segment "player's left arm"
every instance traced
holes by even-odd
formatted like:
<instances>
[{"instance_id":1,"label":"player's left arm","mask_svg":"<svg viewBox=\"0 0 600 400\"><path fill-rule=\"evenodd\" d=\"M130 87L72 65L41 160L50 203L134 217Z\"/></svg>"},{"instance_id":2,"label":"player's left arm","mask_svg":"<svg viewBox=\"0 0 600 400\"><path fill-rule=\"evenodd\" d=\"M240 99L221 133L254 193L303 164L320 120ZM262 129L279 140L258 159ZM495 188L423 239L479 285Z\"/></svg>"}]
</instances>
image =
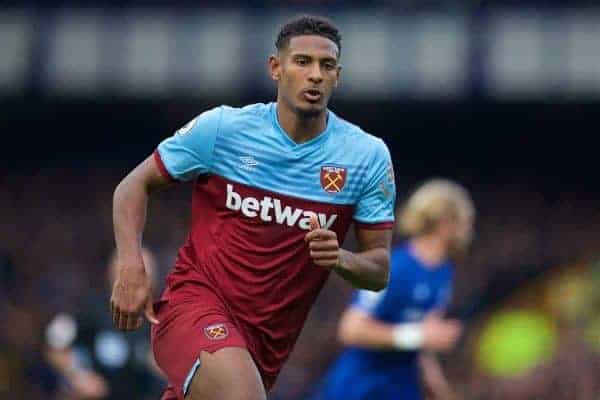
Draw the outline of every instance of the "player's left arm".
<instances>
[{"instance_id":1,"label":"player's left arm","mask_svg":"<svg viewBox=\"0 0 600 400\"><path fill-rule=\"evenodd\" d=\"M320 228L317 220L315 216L311 220L311 231L306 235L305 239L308 244L311 258L316 265L334 270L343 278L357 288L373 290L381 290L387 286L389 279L389 256L392 237L392 229L380 230L371 230L363 228L356 228L359 252L353 252L340 248L336 233L330 230Z\"/></svg>"},{"instance_id":2,"label":"player's left arm","mask_svg":"<svg viewBox=\"0 0 600 400\"><path fill-rule=\"evenodd\" d=\"M351 252L340 248L340 244L334 231L319 228L316 216L311 217L311 230L305 238L309 246L311 258L316 265L335 270L338 274L357 288L373 290L377 291L383 289L387 286L389 278L389 256L392 238L392 233L394 217L395 187L393 167L389 150L382 140L372 142L369 166L364 169L368 172L364 182L364 186L356 204L354 215L359 252Z\"/></svg>"},{"instance_id":3,"label":"player's left arm","mask_svg":"<svg viewBox=\"0 0 600 400\"><path fill-rule=\"evenodd\" d=\"M339 261L334 270L343 278L357 288L375 290L381 290L387 286L389 279L390 250L392 239L392 230L372 230L361 228L356 228L356 235L360 252L353 252L343 249L339 249Z\"/></svg>"},{"instance_id":4,"label":"player's left arm","mask_svg":"<svg viewBox=\"0 0 600 400\"><path fill-rule=\"evenodd\" d=\"M383 141L377 140L372 148L370 163L362 192L356 206L354 215L356 236L358 244L358 252L352 252L341 249L339 253L339 261L334 269L338 274L357 288L373 290L381 290L387 286L389 278L390 250L393 235L395 195L395 182L391 157L389 150Z\"/></svg>"},{"instance_id":5,"label":"player's left arm","mask_svg":"<svg viewBox=\"0 0 600 400\"><path fill-rule=\"evenodd\" d=\"M433 353L423 352L419 354L419 364L421 375L422 383L428 399L437 400L458 400L459 398L452 388L445 375L437 357Z\"/></svg>"}]
</instances>

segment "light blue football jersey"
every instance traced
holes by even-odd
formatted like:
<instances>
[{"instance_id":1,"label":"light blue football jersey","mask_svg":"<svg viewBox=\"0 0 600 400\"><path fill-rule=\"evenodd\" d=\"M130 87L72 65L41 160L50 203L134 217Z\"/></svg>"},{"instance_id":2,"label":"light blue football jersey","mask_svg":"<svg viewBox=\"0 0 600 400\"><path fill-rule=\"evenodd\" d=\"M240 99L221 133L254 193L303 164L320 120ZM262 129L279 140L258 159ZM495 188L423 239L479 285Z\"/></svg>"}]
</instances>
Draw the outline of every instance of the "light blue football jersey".
<instances>
[{"instance_id":1,"label":"light blue football jersey","mask_svg":"<svg viewBox=\"0 0 600 400\"><path fill-rule=\"evenodd\" d=\"M391 229L393 225L395 193L394 176L389 152L384 142L328 111L327 128L316 137L302 144L294 143L278 123L276 103L251 105L243 108L220 107L204 112L159 145L154 155L161 172L171 179L194 182L191 229L185 245L180 249L176 263L176 272L168 275L164 298L176 296L177 288L190 281L199 282L215 291L224 300L240 331L247 332L252 344L249 349L264 379L272 381L289 355L309 311L329 274L329 270L313 265L305 239L311 217L317 217L322 227L335 232L341 244L352 222L365 229Z\"/></svg>"},{"instance_id":2,"label":"light blue football jersey","mask_svg":"<svg viewBox=\"0 0 600 400\"><path fill-rule=\"evenodd\" d=\"M382 140L366 133L356 126L338 117L329 110L326 130L308 142L297 144L282 129L277 118L276 103L265 104L256 104L241 108L223 106L204 112L159 145L158 152L170 177L184 181L192 180L203 174L218 175L230 181L256 188L315 202L354 206L353 219L359 223L372 224L394 221L395 186L392 163L388 149ZM338 173L323 182L324 169L329 167Z\"/></svg>"}]
</instances>

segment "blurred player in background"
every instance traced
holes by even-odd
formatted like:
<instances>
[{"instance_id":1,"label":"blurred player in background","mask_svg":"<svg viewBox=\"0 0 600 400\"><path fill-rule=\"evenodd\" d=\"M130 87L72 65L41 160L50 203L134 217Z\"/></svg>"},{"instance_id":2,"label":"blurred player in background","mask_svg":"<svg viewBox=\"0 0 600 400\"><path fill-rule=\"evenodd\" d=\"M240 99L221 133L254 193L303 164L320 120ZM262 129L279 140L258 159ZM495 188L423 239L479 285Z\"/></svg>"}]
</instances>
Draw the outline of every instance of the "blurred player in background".
<instances>
[{"instance_id":1,"label":"blurred player in background","mask_svg":"<svg viewBox=\"0 0 600 400\"><path fill-rule=\"evenodd\" d=\"M452 256L465 250L471 240L473 223L475 213L473 203L465 189L455 183L444 180L432 180L420 187L412 194L399 214L398 228L400 233L408 237L408 241L393 248L391 258L391 271L390 282L386 290L377 293L360 290L356 292L350 307L341 318L338 334L341 341L347 347L325 378L324 387L318 398L351 400L386 399L419 400L426 398L446 400L455 398L434 355L452 348L461 333L461 325L457 320L445 319L442 315L451 295L452 275Z\"/></svg>"},{"instance_id":2,"label":"blurred player in background","mask_svg":"<svg viewBox=\"0 0 600 400\"><path fill-rule=\"evenodd\" d=\"M387 285L394 214L395 189L391 159L386 144L328 111L327 105L340 76L341 39L337 28L325 18L302 16L285 25L278 34L275 54L269 58L270 75L278 87L276 103L250 105L243 108L219 107L202 113L166 140L119 184L115 192L113 217L118 254L119 273L110 299L114 324L121 330L134 330L142 325L142 311L152 324L152 340L156 360L171 382L162 399L264 400L295 343L313 303L332 269L356 287L380 291ZM152 306L151 287L139 252L148 196L159 189L179 181L194 181L191 231L176 260L160 300ZM339 248L352 221L355 225L360 252L354 253Z\"/></svg>"},{"instance_id":3,"label":"blurred player in background","mask_svg":"<svg viewBox=\"0 0 600 400\"><path fill-rule=\"evenodd\" d=\"M45 356L47 361L58 374L62 383L61 392L57 398L73 400L84 399L126 399L147 400L156 398L156 391L160 389L164 381L161 373L155 363L148 338L149 330L145 329L129 335L112 330L112 322L106 311L105 303L97 297L93 296L85 300L85 304L80 306L82 312L75 315L59 314L48 324L46 331L46 345ZM142 254L147 275L155 288L157 279L157 266L155 257L149 249L143 247ZM108 283L112 288L117 275L116 254L109 260Z\"/></svg>"}]
</instances>

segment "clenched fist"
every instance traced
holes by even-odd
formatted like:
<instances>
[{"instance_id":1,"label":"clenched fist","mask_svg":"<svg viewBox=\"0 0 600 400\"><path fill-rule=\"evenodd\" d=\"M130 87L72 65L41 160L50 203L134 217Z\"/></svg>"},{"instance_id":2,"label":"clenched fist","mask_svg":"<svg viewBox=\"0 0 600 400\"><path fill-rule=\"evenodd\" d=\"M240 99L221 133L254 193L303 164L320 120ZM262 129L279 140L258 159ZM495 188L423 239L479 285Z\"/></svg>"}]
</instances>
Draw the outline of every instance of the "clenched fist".
<instances>
[{"instance_id":1,"label":"clenched fist","mask_svg":"<svg viewBox=\"0 0 600 400\"><path fill-rule=\"evenodd\" d=\"M330 230L321 228L315 215L310 218L310 232L306 234L305 241L308 245L311 259L312 259L315 265L329 269L332 269L340 264L340 248L336 233Z\"/></svg>"},{"instance_id":2,"label":"clenched fist","mask_svg":"<svg viewBox=\"0 0 600 400\"><path fill-rule=\"evenodd\" d=\"M146 317L150 323L157 324L158 322L152 306L152 285L144 267L143 261L140 256L140 259L133 262L121 263L118 268L118 275L113 286L112 294L110 303L113 322L116 328L127 331L138 329L143 323L142 314Z\"/></svg>"}]
</instances>

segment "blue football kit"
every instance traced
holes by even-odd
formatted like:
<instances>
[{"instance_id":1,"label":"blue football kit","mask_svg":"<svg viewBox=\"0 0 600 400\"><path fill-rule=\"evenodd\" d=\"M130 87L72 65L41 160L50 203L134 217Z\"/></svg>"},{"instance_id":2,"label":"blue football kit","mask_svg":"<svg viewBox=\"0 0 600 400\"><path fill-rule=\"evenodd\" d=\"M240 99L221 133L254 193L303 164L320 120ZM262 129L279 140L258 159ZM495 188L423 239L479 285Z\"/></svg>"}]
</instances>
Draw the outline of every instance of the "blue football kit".
<instances>
[{"instance_id":1,"label":"blue football kit","mask_svg":"<svg viewBox=\"0 0 600 400\"><path fill-rule=\"evenodd\" d=\"M436 266L426 266L415 256L409 243L392 248L390 282L385 290L378 292L360 290L355 292L350 307L360 310L380 322L391 324L418 322L429 312L436 310L443 310L447 305L451 296L452 266L448 261ZM376 350L354 347L349 347L343 351L326 376L316 399L333 399L356 400L377 399L420 400L424 399L421 387L418 360L418 351Z\"/></svg>"}]
</instances>

